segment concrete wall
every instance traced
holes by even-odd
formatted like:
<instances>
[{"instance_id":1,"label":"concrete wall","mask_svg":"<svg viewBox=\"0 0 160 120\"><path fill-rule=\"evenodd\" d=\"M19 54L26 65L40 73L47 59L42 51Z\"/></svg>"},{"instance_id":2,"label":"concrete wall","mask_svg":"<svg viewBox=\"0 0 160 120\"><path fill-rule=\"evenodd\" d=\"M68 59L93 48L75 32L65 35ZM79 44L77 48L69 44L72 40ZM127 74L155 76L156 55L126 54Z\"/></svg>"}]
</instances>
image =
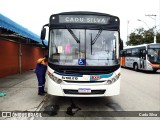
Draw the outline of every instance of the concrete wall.
<instances>
[{"instance_id":1,"label":"concrete wall","mask_svg":"<svg viewBox=\"0 0 160 120\"><path fill-rule=\"evenodd\" d=\"M0 77L3 77L11 75L16 74L27 71L28 70L35 69L37 59L44 56L46 54L46 50L43 49L39 47L35 47L28 45L24 45L14 42L6 40L5 40L2 38L0 38Z\"/></svg>"}]
</instances>

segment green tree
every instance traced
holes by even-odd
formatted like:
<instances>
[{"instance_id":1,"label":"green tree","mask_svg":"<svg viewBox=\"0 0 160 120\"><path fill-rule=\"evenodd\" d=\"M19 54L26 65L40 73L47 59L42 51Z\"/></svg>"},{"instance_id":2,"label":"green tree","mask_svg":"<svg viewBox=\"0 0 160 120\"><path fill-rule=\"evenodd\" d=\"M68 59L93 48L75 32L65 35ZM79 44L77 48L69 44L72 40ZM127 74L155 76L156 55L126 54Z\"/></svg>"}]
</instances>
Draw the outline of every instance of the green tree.
<instances>
[{"instance_id":1,"label":"green tree","mask_svg":"<svg viewBox=\"0 0 160 120\"><path fill-rule=\"evenodd\" d=\"M137 45L144 44L153 43L154 41L154 29L153 28L148 30L144 30L144 28L140 28L138 29L137 29L129 35L129 41L126 42L126 44L132 46L133 45ZM160 43L160 33L157 33L156 38L157 36L157 43Z\"/></svg>"}]
</instances>

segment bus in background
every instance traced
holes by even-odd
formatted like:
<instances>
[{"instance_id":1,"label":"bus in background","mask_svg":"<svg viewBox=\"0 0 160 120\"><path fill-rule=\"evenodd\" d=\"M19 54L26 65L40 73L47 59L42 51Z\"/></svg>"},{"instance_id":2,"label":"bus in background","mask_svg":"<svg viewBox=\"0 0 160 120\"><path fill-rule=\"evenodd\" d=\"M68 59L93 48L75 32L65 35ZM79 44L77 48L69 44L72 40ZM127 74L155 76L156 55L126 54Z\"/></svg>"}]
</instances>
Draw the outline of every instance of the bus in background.
<instances>
[{"instance_id":1,"label":"bus in background","mask_svg":"<svg viewBox=\"0 0 160 120\"><path fill-rule=\"evenodd\" d=\"M94 97L109 96L118 95L120 92L120 60L119 53L121 44L120 39L120 22L118 17L107 14L102 13L90 12L66 12L63 13L51 15L49 20L49 24L44 25L42 29L41 34L42 43L45 38L46 32L46 27L50 28L49 29L49 35L48 39L49 45L48 51L49 51L48 67L47 84L48 85L47 90L48 94L57 96L78 97Z\"/></svg>"},{"instance_id":2,"label":"bus in background","mask_svg":"<svg viewBox=\"0 0 160 120\"><path fill-rule=\"evenodd\" d=\"M127 67L132 68L137 71L138 70L143 70L156 72L159 68L160 70L160 43L152 44L153 43L149 44L146 44L134 46L129 46L126 48L122 50L121 51L121 62L120 62L122 67Z\"/></svg>"}]
</instances>

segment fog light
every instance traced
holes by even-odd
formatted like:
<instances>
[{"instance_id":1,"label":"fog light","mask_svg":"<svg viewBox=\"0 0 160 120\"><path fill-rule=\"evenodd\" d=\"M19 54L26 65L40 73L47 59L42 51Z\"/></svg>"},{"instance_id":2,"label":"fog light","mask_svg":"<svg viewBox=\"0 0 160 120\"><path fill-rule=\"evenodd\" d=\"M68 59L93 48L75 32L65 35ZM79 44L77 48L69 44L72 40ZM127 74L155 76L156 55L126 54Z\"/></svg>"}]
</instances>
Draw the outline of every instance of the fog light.
<instances>
[{"instance_id":1,"label":"fog light","mask_svg":"<svg viewBox=\"0 0 160 120\"><path fill-rule=\"evenodd\" d=\"M107 84L111 84L113 82L111 80L107 80Z\"/></svg>"},{"instance_id":2,"label":"fog light","mask_svg":"<svg viewBox=\"0 0 160 120\"><path fill-rule=\"evenodd\" d=\"M57 82L59 84L63 81L60 79L58 79Z\"/></svg>"},{"instance_id":3,"label":"fog light","mask_svg":"<svg viewBox=\"0 0 160 120\"><path fill-rule=\"evenodd\" d=\"M115 82L116 80L116 78L112 78L112 82Z\"/></svg>"}]
</instances>

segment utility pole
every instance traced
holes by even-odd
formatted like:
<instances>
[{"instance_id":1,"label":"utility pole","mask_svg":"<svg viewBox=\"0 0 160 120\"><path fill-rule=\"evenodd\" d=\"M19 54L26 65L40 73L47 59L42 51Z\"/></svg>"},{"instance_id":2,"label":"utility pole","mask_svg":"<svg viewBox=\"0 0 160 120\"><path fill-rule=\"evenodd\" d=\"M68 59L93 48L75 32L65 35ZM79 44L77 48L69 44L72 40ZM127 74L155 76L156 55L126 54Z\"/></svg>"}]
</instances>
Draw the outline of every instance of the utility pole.
<instances>
[{"instance_id":1,"label":"utility pole","mask_svg":"<svg viewBox=\"0 0 160 120\"><path fill-rule=\"evenodd\" d=\"M127 20L127 43L129 40L128 30L129 28L128 29L129 26L129 22L131 21Z\"/></svg>"},{"instance_id":2,"label":"utility pole","mask_svg":"<svg viewBox=\"0 0 160 120\"><path fill-rule=\"evenodd\" d=\"M156 29L156 16L158 15L148 14L146 15L144 15L150 17L151 18L155 21L154 34L154 42L155 44L157 40L156 39L156 34L157 36ZM154 17L154 18L153 19L153 17Z\"/></svg>"}]
</instances>

